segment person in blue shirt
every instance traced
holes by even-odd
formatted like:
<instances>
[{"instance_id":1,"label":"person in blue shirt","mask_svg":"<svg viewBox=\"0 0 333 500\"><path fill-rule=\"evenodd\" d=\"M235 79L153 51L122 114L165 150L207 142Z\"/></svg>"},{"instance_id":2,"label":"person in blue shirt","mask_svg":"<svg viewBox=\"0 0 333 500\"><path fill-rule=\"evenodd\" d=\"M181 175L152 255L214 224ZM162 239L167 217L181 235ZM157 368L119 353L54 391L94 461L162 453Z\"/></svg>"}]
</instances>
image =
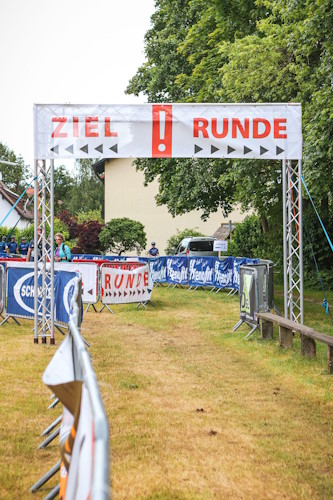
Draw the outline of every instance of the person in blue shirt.
<instances>
[{"instance_id":1,"label":"person in blue shirt","mask_svg":"<svg viewBox=\"0 0 333 500\"><path fill-rule=\"evenodd\" d=\"M154 257L158 257L159 255L159 251L157 247L156 249L156 243L154 242L151 243L152 247L149 249L148 254L149 256Z\"/></svg>"},{"instance_id":2,"label":"person in blue shirt","mask_svg":"<svg viewBox=\"0 0 333 500\"><path fill-rule=\"evenodd\" d=\"M7 243L6 250L8 254L16 254L17 250L17 244L15 240L15 235L11 236L11 241Z\"/></svg>"},{"instance_id":3,"label":"person in blue shirt","mask_svg":"<svg viewBox=\"0 0 333 500\"><path fill-rule=\"evenodd\" d=\"M6 236L4 236L3 235L2 240L0 243L0 252L5 253L6 243Z\"/></svg>"},{"instance_id":4,"label":"person in blue shirt","mask_svg":"<svg viewBox=\"0 0 333 500\"><path fill-rule=\"evenodd\" d=\"M64 244L64 237L61 233L57 233L55 236L56 247L54 253L54 261L57 262L71 262L71 252L68 246L69 245Z\"/></svg>"},{"instance_id":5,"label":"person in blue shirt","mask_svg":"<svg viewBox=\"0 0 333 500\"><path fill-rule=\"evenodd\" d=\"M19 252L22 256L26 256L28 252L29 247L29 243L27 241L25 237L22 237L22 240L18 247L18 250Z\"/></svg>"}]
</instances>

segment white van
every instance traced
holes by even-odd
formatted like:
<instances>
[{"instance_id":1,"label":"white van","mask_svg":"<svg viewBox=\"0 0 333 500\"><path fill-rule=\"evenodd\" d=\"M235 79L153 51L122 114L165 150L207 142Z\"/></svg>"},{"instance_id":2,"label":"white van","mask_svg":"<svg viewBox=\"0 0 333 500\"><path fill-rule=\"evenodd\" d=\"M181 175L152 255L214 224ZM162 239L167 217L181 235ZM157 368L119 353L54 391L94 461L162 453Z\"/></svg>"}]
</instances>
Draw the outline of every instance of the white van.
<instances>
[{"instance_id":1,"label":"white van","mask_svg":"<svg viewBox=\"0 0 333 500\"><path fill-rule=\"evenodd\" d=\"M187 237L182 240L178 246L175 255L178 256L189 256L193 257L198 256L218 256L218 252L213 250L215 238L211 237Z\"/></svg>"}]
</instances>

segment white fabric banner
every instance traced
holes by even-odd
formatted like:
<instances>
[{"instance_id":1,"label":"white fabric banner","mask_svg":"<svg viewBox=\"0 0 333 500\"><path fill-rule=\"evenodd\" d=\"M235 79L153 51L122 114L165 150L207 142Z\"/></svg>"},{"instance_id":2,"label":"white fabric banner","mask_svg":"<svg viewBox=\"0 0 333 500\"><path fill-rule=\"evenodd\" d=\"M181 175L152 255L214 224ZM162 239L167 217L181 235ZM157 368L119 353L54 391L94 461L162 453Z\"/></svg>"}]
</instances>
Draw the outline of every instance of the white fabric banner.
<instances>
[{"instance_id":1,"label":"white fabric banner","mask_svg":"<svg viewBox=\"0 0 333 500\"><path fill-rule=\"evenodd\" d=\"M153 285L148 265L147 264L132 270L127 270L112 268L102 265L101 268L101 278L102 302L106 304L132 303L149 301L152 293Z\"/></svg>"},{"instance_id":2,"label":"white fabric banner","mask_svg":"<svg viewBox=\"0 0 333 500\"><path fill-rule=\"evenodd\" d=\"M300 104L153 104L131 105L67 105L35 104L34 109L35 159L78 158L117 158L134 157L159 158L178 157L225 158L302 159L302 112Z\"/></svg>"},{"instance_id":3,"label":"white fabric banner","mask_svg":"<svg viewBox=\"0 0 333 500\"><path fill-rule=\"evenodd\" d=\"M73 262L71 263L68 262L64 263L54 263L54 270L62 270L66 271L77 272L81 274L82 280L82 299L83 303L96 303L98 300L98 281L99 265L92 263L79 263Z\"/></svg>"},{"instance_id":4,"label":"white fabric banner","mask_svg":"<svg viewBox=\"0 0 333 500\"><path fill-rule=\"evenodd\" d=\"M65 263L54 263L54 267L55 271L61 270L80 273L82 278L82 301L85 303L96 303L98 300L98 281L99 265L92 263L67 262ZM17 261L11 262L9 258L6 262L7 267L21 268L29 268L34 269L34 262L19 262ZM47 269L49 269L50 264L47 262Z\"/></svg>"},{"instance_id":5,"label":"white fabric banner","mask_svg":"<svg viewBox=\"0 0 333 500\"><path fill-rule=\"evenodd\" d=\"M93 423L92 410L88 392L83 384L82 391L80 414L77 431L75 437L73 449L68 475L66 491L66 499L79 500L90 498L92 483L93 462L94 442L94 428Z\"/></svg>"}]
</instances>

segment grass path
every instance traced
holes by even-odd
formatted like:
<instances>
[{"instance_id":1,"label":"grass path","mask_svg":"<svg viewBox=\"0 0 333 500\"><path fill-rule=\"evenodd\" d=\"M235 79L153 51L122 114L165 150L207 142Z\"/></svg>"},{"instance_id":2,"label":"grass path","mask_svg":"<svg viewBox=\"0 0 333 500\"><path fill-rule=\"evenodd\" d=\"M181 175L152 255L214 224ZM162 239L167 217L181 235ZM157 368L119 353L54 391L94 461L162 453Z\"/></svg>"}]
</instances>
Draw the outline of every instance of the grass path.
<instances>
[{"instance_id":1,"label":"grass path","mask_svg":"<svg viewBox=\"0 0 333 500\"><path fill-rule=\"evenodd\" d=\"M82 332L90 343L93 360L110 425L112 487L114 499L301 498L331 498L333 491L333 441L332 437L333 377L327 374L325 349L318 345L318 357L314 360L302 359L297 340L293 351L282 350L275 342L262 343L257 334L245 342L246 326L232 334L232 328L239 318L238 299L202 291L190 292L186 290L158 288L152 293L156 308L136 309L135 305L115 306L116 314L90 312L85 315ZM18 332L13 325L0 332L0 397L5 403L0 408L0 498L26 498L28 487L58 459L56 444L44 451L35 451L39 441L38 434L59 412L51 414L46 410L49 393L40 380L43 371L54 350L49 346L33 346L30 322L27 326ZM321 312L312 313L313 323L321 323ZM45 490L33 498L44 498Z\"/></svg>"},{"instance_id":2,"label":"grass path","mask_svg":"<svg viewBox=\"0 0 333 500\"><path fill-rule=\"evenodd\" d=\"M293 353L282 352L272 343L268 347L258 342L244 342L244 331L234 334L230 333L237 319L238 305L236 300L203 292L156 289L156 308L139 312L131 306L122 307L114 317L102 316L103 323L84 325L93 337L103 335L103 348L94 359L111 425L112 472L114 498L224 498L329 497L332 492L332 379L324 373L325 364L305 361Z\"/></svg>"}]
</instances>

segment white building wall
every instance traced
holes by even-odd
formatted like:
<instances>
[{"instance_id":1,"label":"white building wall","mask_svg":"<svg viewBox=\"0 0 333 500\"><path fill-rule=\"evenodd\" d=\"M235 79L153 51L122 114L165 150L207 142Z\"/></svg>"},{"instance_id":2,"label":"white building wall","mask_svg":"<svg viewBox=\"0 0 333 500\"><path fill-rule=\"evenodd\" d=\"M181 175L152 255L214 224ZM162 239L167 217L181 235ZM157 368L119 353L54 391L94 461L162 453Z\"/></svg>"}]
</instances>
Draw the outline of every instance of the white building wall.
<instances>
[{"instance_id":1,"label":"white building wall","mask_svg":"<svg viewBox=\"0 0 333 500\"><path fill-rule=\"evenodd\" d=\"M145 227L147 238L147 252L150 247L151 241L155 241L161 255L165 254L165 249L169 238L179 230L181 231L187 228L195 229L210 237L222 223L227 223L230 219L233 223L242 221L245 216L236 210L227 218L223 217L221 210L212 214L206 222L200 219L201 211L193 211L173 218L165 206L156 206L155 197L158 191L158 184L156 180L145 188L144 183L144 176L142 172L137 172L131 159L115 159L105 163L105 223L114 218L127 217L141 222Z\"/></svg>"},{"instance_id":2,"label":"white building wall","mask_svg":"<svg viewBox=\"0 0 333 500\"><path fill-rule=\"evenodd\" d=\"M0 223L12 208L12 205L5 199L0 195ZM4 222L3 226L10 228L14 227L20 216L14 208ZM18 223L16 228L21 230L27 227L30 221L22 217Z\"/></svg>"}]
</instances>

